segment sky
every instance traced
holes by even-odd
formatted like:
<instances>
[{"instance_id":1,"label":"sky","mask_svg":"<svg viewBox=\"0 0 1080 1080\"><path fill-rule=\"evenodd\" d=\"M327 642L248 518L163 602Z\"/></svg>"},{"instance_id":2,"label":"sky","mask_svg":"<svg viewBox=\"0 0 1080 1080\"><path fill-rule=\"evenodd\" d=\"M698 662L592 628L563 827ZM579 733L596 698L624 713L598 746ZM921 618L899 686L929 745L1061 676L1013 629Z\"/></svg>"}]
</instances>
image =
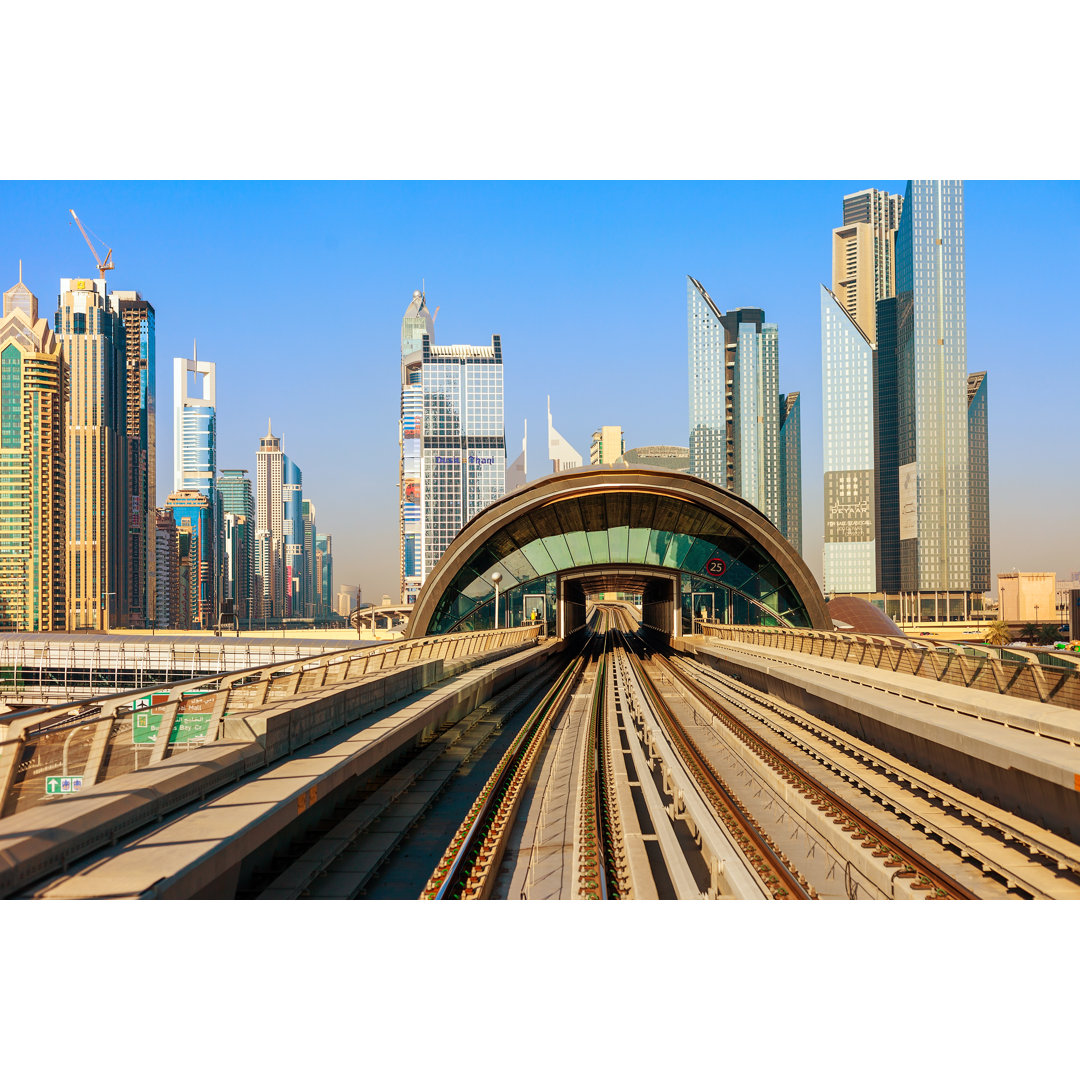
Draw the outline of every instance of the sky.
<instances>
[{"instance_id":1,"label":"sky","mask_svg":"<svg viewBox=\"0 0 1080 1080\"><path fill-rule=\"evenodd\" d=\"M158 504L172 491L172 357L192 355L217 364L218 468L254 468L257 445L269 421L303 472L304 492L316 505L318 531L333 534L336 584L359 584L366 599L397 598L397 493L400 321L414 289L425 287L439 344L489 344L493 332L503 337L507 460L515 458L528 420L530 480L550 472L546 451L546 397L550 395L554 426L587 459L590 434L602 424L621 424L628 447L660 443L688 445L686 274L699 279L721 309L758 305L780 329L780 390L801 391L804 557L820 582L823 521L819 283L830 284L831 229L840 224L842 195L868 187L903 193L906 180L868 176L844 181L510 182L0 182L0 201L21 211L0 221L0 280L5 288L22 276L51 318L61 278L94 274L94 259L67 210L74 207L101 255L111 246L116 269L106 274L111 289L136 289L156 310ZM1080 570L1080 516L1071 451L1078 348L1075 253L1080 247L1080 183L971 181L964 185L968 368L988 371L992 570Z\"/></svg>"}]
</instances>

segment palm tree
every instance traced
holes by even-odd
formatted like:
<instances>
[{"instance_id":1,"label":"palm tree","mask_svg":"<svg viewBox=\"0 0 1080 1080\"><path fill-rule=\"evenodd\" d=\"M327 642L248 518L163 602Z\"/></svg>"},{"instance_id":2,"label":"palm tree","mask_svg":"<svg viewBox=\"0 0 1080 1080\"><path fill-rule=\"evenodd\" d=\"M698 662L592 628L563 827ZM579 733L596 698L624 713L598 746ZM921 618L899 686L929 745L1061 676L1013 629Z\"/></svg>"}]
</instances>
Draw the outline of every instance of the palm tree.
<instances>
[{"instance_id":1,"label":"palm tree","mask_svg":"<svg viewBox=\"0 0 1080 1080\"><path fill-rule=\"evenodd\" d=\"M1000 646L1007 645L1013 639L1007 622L1000 620L989 623L984 640L987 644Z\"/></svg>"},{"instance_id":2,"label":"palm tree","mask_svg":"<svg viewBox=\"0 0 1080 1080\"><path fill-rule=\"evenodd\" d=\"M1025 642L1029 644L1034 644L1038 639L1039 629L1036 623L1032 622L1027 622L1021 628L1019 632L1019 637Z\"/></svg>"}]
</instances>

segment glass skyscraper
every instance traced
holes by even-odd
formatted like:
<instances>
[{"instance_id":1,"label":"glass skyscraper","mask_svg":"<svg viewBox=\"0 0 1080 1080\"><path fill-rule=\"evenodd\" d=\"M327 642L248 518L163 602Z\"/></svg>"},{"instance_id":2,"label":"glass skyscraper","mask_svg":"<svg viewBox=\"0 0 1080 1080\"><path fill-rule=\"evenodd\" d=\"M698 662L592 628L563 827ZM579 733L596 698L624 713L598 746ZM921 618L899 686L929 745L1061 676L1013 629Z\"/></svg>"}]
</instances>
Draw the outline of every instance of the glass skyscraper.
<instances>
[{"instance_id":1,"label":"glass skyscraper","mask_svg":"<svg viewBox=\"0 0 1080 1080\"><path fill-rule=\"evenodd\" d=\"M899 455L901 587L903 591L965 593L971 589L971 552L963 208L962 181L908 181L896 244L897 272L897 351L899 394Z\"/></svg>"},{"instance_id":2,"label":"glass skyscraper","mask_svg":"<svg viewBox=\"0 0 1080 1080\"><path fill-rule=\"evenodd\" d=\"M874 417L874 353L868 338L833 292L821 285L821 336L823 399L825 535L823 572L825 593L874 592L876 588Z\"/></svg>"},{"instance_id":3,"label":"glass skyscraper","mask_svg":"<svg viewBox=\"0 0 1080 1080\"><path fill-rule=\"evenodd\" d=\"M283 463L283 505L284 614L288 617L301 617L304 613L303 583L304 569L304 525L302 509L302 472L295 462L284 456Z\"/></svg>"},{"instance_id":4,"label":"glass skyscraper","mask_svg":"<svg viewBox=\"0 0 1080 1080\"><path fill-rule=\"evenodd\" d=\"M988 450L988 416L986 371L968 375L969 492L971 519L971 589L984 592L991 588L990 563Z\"/></svg>"},{"instance_id":5,"label":"glass skyscraper","mask_svg":"<svg viewBox=\"0 0 1080 1080\"><path fill-rule=\"evenodd\" d=\"M700 282L688 276L687 296L690 426L690 473L734 492L761 509L793 545L801 546L801 469L789 465L799 459L797 414L784 436L784 451L780 451L787 398L779 393L779 326L765 322L763 308L739 308L722 314Z\"/></svg>"},{"instance_id":6,"label":"glass skyscraper","mask_svg":"<svg viewBox=\"0 0 1080 1080\"><path fill-rule=\"evenodd\" d=\"M433 318L422 293L416 290L402 320L401 335L401 400L399 430L399 495L400 517L399 538L401 603L414 603L424 578L423 553L421 450L423 431L423 372L424 340L433 341Z\"/></svg>"},{"instance_id":7,"label":"glass skyscraper","mask_svg":"<svg viewBox=\"0 0 1080 1080\"><path fill-rule=\"evenodd\" d=\"M217 483L224 522L225 548L222 567L223 595L236 601L236 614L241 618L253 616L254 547L255 511L251 482L246 469L223 469Z\"/></svg>"},{"instance_id":8,"label":"glass skyscraper","mask_svg":"<svg viewBox=\"0 0 1080 1080\"><path fill-rule=\"evenodd\" d=\"M216 364L197 361L197 352L192 359L174 357L174 491L189 490L198 491L213 502L215 493L216 461ZM200 384L194 391L189 389L193 379Z\"/></svg>"},{"instance_id":9,"label":"glass skyscraper","mask_svg":"<svg viewBox=\"0 0 1080 1080\"><path fill-rule=\"evenodd\" d=\"M802 555L801 468L801 423L800 392L793 392L780 396L779 408L780 428L779 442L780 446L779 464L780 468L780 499L781 517L779 527L781 532L793 547Z\"/></svg>"}]
</instances>

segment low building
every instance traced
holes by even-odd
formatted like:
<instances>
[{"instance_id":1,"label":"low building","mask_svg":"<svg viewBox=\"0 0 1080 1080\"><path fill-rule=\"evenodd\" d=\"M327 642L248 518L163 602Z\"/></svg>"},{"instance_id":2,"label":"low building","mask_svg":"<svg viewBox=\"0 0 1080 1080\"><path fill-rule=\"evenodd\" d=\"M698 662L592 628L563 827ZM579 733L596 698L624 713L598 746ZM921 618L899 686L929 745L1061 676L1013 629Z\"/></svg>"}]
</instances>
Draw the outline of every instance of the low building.
<instances>
[{"instance_id":1,"label":"low building","mask_svg":"<svg viewBox=\"0 0 1080 1080\"><path fill-rule=\"evenodd\" d=\"M999 618L1008 623L1044 622L1051 623L1056 619L1055 574L1051 572L1012 572L998 573Z\"/></svg>"}]
</instances>

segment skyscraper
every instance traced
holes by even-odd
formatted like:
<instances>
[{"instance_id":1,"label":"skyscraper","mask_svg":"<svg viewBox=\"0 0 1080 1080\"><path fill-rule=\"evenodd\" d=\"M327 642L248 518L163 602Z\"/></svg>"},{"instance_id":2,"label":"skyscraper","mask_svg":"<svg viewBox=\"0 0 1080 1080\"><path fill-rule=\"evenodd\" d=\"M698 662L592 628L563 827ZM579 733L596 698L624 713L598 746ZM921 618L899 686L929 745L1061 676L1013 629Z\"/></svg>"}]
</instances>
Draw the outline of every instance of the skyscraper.
<instances>
[{"instance_id":1,"label":"skyscraper","mask_svg":"<svg viewBox=\"0 0 1080 1080\"><path fill-rule=\"evenodd\" d=\"M169 494L165 508L173 514L178 540L180 606L178 624L179 628L208 629L217 624L214 600L214 545L215 517L211 500L198 491L180 491Z\"/></svg>"},{"instance_id":2,"label":"skyscraper","mask_svg":"<svg viewBox=\"0 0 1080 1080\"><path fill-rule=\"evenodd\" d=\"M174 357L174 449L173 486L175 491L187 490L198 491L213 502L216 489L216 367L214 363L198 361L196 350L191 359Z\"/></svg>"},{"instance_id":3,"label":"skyscraper","mask_svg":"<svg viewBox=\"0 0 1080 1080\"><path fill-rule=\"evenodd\" d=\"M700 282L688 276L688 337L691 473L742 496L756 506L794 543L801 542L801 472L782 463L800 457L797 410L785 435L785 453L781 454L782 400L787 418L787 399L779 393L779 326L765 322L763 308L738 308L722 314ZM786 503L781 494L783 477L787 477Z\"/></svg>"},{"instance_id":4,"label":"skyscraper","mask_svg":"<svg viewBox=\"0 0 1080 1080\"><path fill-rule=\"evenodd\" d=\"M302 471L287 455L283 458L283 544L284 576L283 580L284 598L283 614L288 617L301 617L304 613L303 579L304 575L304 524L302 512Z\"/></svg>"},{"instance_id":5,"label":"skyscraper","mask_svg":"<svg viewBox=\"0 0 1080 1080\"><path fill-rule=\"evenodd\" d=\"M548 450L553 472L558 472L581 467L582 463L582 457L563 436L556 431L553 426L549 395L547 402L548 434Z\"/></svg>"},{"instance_id":6,"label":"skyscraper","mask_svg":"<svg viewBox=\"0 0 1080 1080\"><path fill-rule=\"evenodd\" d=\"M222 469L217 483L224 521L230 517L234 520L225 524L225 535L231 546L227 544L222 567L223 595L234 600L237 617L244 619L253 615L255 509L251 483L246 469Z\"/></svg>"},{"instance_id":7,"label":"skyscraper","mask_svg":"<svg viewBox=\"0 0 1080 1080\"><path fill-rule=\"evenodd\" d=\"M780 435L779 439L780 497L780 531L797 551L802 555L801 468L801 425L800 392L792 392L780 396L779 409Z\"/></svg>"},{"instance_id":8,"label":"skyscraper","mask_svg":"<svg viewBox=\"0 0 1080 1080\"><path fill-rule=\"evenodd\" d=\"M0 631L65 631L65 495L63 405L64 390L62 349L46 319L38 317L38 300L23 283L20 263L20 281L4 293L0 332Z\"/></svg>"},{"instance_id":9,"label":"skyscraper","mask_svg":"<svg viewBox=\"0 0 1080 1080\"><path fill-rule=\"evenodd\" d=\"M156 628L165 629L179 626L180 612L179 551L175 518L171 509L155 509L155 535L156 539L155 558L155 601L154 616Z\"/></svg>"},{"instance_id":10,"label":"skyscraper","mask_svg":"<svg viewBox=\"0 0 1080 1080\"><path fill-rule=\"evenodd\" d=\"M825 592L877 593L887 613L903 620L964 618L974 605L970 595L989 589L989 517L985 373L967 375L964 300L963 191L959 181L911 181L907 186L895 242L896 295L879 297L875 305L876 347L839 296L822 286L822 346L826 488Z\"/></svg>"},{"instance_id":11,"label":"skyscraper","mask_svg":"<svg viewBox=\"0 0 1080 1080\"><path fill-rule=\"evenodd\" d=\"M63 347L65 392L66 538L67 630L99 629L112 625L126 625L129 615L128 535L130 516L127 422L127 390L124 327L110 305L105 279L62 278L53 328Z\"/></svg>"},{"instance_id":12,"label":"skyscraper","mask_svg":"<svg viewBox=\"0 0 1080 1080\"><path fill-rule=\"evenodd\" d=\"M333 567L332 536L328 534L317 534L315 540L315 575L317 582L317 602L315 608L316 617L325 618L333 613Z\"/></svg>"},{"instance_id":13,"label":"skyscraper","mask_svg":"<svg viewBox=\"0 0 1080 1080\"><path fill-rule=\"evenodd\" d=\"M128 462L130 507L127 533L128 555L128 589L130 600L130 626L147 627L154 624L156 557L156 401L155 312L153 306L134 291L115 291L110 294L111 308L119 316L125 338L127 399L126 427L128 442Z\"/></svg>"},{"instance_id":14,"label":"skyscraper","mask_svg":"<svg viewBox=\"0 0 1080 1080\"><path fill-rule=\"evenodd\" d=\"M843 226L833 230L832 277L832 291L854 322L858 325L873 346L877 341L875 305L877 301L896 295L895 238L903 203L901 196L874 189L868 189L843 197Z\"/></svg>"},{"instance_id":15,"label":"skyscraper","mask_svg":"<svg viewBox=\"0 0 1080 1080\"><path fill-rule=\"evenodd\" d=\"M876 591L877 557L875 541L874 352L868 338L835 294L821 285L821 329L825 490L824 592L872 592Z\"/></svg>"},{"instance_id":16,"label":"skyscraper","mask_svg":"<svg viewBox=\"0 0 1080 1080\"><path fill-rule=\"evenodd\" d=\"M434 321L423 294L416 290L402 320L401 335L401 400L399 430L399 497L400 513L399 536L401 603L414 603L423 581L423 515L421 466L422 454L424 390L423 383L424 341L432 342Z\"/></svg>"},{"instance_id":17,"label":"skyscraper","mask_svg":"<svg viewBox=\"0 0 1080 1080\"><path fill-rule=\"evenodd\" d=\"M897 276L897 348L899 395L899 456L901 589L908 592L952 593L950 611L964 612L966 594L971 588L971 554L963 210L963 190L961 181L908 181L896 244Z\"/></svg>"},{"instance_id":18,"label":"skyscraper","mask_svg":"<svg viewBox=\"0 0 1080 1080\"><path fill-rule=\"evenodd\" d=\"M436 346L425 340L423 350L423 403L422 486L424 542L424 576L429 575L453 537L472 517L505 494L506 457L503 406L503 364L500 335L494 334L490 346L458 345Z\"/></svg>"},{"instance_id":19,"label":"skyscraper","mask_svg":"<svg viewBox=\"0 0 1080 1080\"><path fill-rule=\"evenodd\" d=\"M314 505L310 500L304 499L301 503L304 542L303 553L303 576L304 618L314 618L316 614L318 583L316 575L316 513Z\"/></svg>"},{"instance_id":20,"label":"skyscraper","mask_svg":"<svg viewBox=\"0 0 1080 1080\"><path fill-rule=\"evenodd\" d=\"M272 435L269 420L267 434L261 438L257 458L256 480L255 595L257 606L256 617L279 618L284 617L284 510L285 456L281 449L280 439Z\"/></svg>"}]
</instances>

